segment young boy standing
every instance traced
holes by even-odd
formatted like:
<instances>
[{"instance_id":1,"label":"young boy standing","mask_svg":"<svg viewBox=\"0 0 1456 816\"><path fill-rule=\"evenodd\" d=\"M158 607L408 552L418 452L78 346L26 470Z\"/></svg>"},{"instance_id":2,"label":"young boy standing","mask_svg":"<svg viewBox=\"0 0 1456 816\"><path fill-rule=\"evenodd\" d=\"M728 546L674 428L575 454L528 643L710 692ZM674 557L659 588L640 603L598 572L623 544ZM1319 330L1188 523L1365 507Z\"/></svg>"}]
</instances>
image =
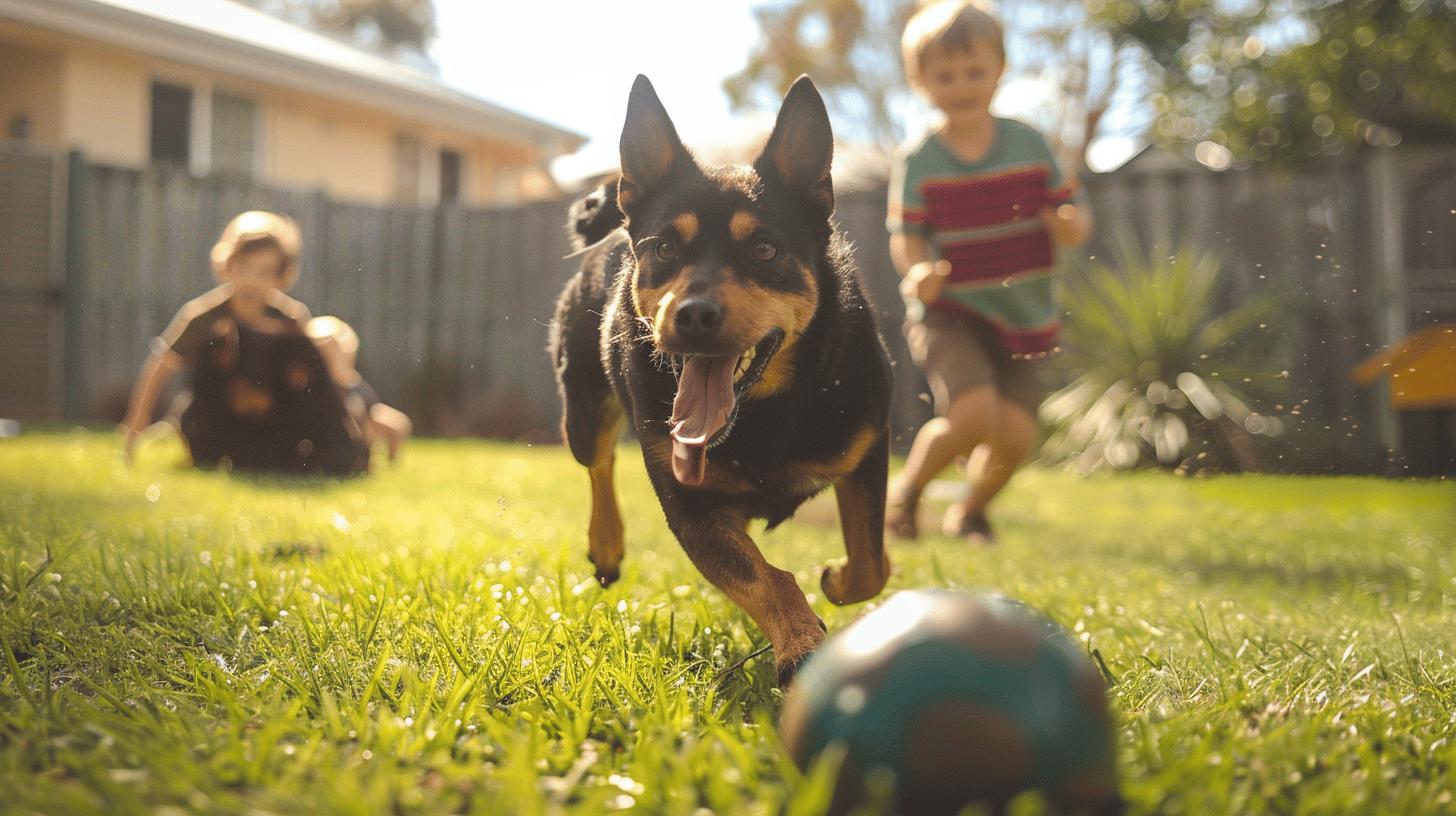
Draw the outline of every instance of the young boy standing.
<instances>
[{"instance_id":1,"label":"young boy standing","mask_svg":"<svg viewBox=\"0 0 1456 816\"><path fill-rule=\"evenodd\" d=\"M1029 125L991 115L989 107L1005 67L1004 32L993 16L964 0L941 0L919 10L908 23L902 41L903 64L911 86L944 115L943 124L898 151L891 177L888 221L892 256L907 304L907 337L912 355L928 377L938 413L916 436L902 473L891 485L886 522L893 534L913 538L917 533L916 512L923 487L947 464L985 444L988 450L984 471L963 501L952 505L943 521L946 533L988 542L994 539L986 508L1031 450L1036 434L1035 415L1043 394L1039 370L1041 359L1053 352L1060 321L1051 291L1056 247L1080 245L1090 236L1090 221L1084 210L1071 203L1076 182L1063 176L1042 136Z\"/></svg>"}]
</instances>

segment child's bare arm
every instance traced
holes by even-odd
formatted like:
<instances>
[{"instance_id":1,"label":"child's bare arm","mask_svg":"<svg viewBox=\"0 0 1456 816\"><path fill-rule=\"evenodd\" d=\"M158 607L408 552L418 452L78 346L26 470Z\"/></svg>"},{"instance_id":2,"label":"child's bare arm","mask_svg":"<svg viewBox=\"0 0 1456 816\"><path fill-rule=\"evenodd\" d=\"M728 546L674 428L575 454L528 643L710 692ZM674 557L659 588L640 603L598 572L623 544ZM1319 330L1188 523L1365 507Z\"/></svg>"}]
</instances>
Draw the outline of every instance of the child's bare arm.
<instances>
[{"instance_id":1,"label":"child's bare arm","mask_svg":"<svg viewBox=\"0 0 1456 816\"><path fill-rule=\"evenodd\" d=\"M927 242L923 235L899 232L891 234L890 241L890 249L892 262L898 274L903 278L915 264L928 260L929 254Z\"/></svg>"},{"instance_id":2,"label":"child's bare arm","mask_svg":"<svg viewBox=\"0 0 1456 816\"><path fill-rule=\"evenodd\" d=\"M149 425L153 409L160 394L182 366L181 360L176 353L169 350L152 354L145 363L132 392L128 411L123 424L126 437L124 453L127 460L131 459L138 435Z\"/></svg>"},{"instance_id":3,"label":"child's bare arm","mask_svg":"<svg viewBox=\"0 0 1456 816\"><path fill-rule=\"evenodd\" d=\"M386 442L390 459L394 460L398 455L400 447L412 432L412 424L408 416L392 407L379 402L369 408L368 417L376 432L383 436Z\"/></svg>"}]
</instances>

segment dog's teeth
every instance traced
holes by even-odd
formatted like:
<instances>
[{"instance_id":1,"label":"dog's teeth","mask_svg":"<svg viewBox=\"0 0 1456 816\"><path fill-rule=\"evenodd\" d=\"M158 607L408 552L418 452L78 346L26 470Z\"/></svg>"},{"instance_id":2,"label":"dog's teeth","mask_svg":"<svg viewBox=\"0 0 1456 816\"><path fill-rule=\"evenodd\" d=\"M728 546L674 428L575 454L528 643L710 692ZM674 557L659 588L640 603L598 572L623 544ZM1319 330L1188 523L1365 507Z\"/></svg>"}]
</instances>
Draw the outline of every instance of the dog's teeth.
<instances>
[{"instance_id":1,"label":"dog's teeth","mask_svg":"<svg viewBox=\"0 0 1456 816\"><path fill-rule=\"evenodd\" d=\"M751 348L740 356L735 366L734 375L735 381L741 379L749 370L756 355L756 348Z\"/></svg>"}]
</instances>

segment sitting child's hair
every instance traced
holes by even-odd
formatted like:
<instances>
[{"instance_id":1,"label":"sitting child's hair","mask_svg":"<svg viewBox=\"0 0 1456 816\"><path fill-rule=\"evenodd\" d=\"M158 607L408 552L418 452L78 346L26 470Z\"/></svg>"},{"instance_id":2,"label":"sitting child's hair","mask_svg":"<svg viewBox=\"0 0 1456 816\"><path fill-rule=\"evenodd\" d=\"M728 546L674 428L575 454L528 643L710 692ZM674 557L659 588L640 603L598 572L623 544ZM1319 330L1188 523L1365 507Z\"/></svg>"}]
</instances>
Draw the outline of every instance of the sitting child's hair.
<instances>
[{"instance_id":1,"label":"sitting child's hair","mask_svg":"<svg viewBox=\"0 0 1456 816\"><path fill-rule=\"evenodd\" d=\"M292 219L272 212L254 210L241 213L229 222L211 251L210 258L215 277L224 281L229 262L241 255L261 249L274 249L282 254L284 261L277 277L277 288L281 291L288 291L298 278L301 235L298 227Z\"/></svg>"},{"instance_id":2,"label":"sitting child's hair","mask_svg":"<svg viewBox=\"0 0 1456 816\"><path fill-rule=\"evenodd\" d=\"M912 86L921 85L921 74L926 58L931 55L948 52L973 50L977 45L990 45L1005 63L1004 30L998 19L975 3L964 0L938 0L920 7L907 23L901 42L902 57L906 76Z\"/></svg>"}]
</instances>

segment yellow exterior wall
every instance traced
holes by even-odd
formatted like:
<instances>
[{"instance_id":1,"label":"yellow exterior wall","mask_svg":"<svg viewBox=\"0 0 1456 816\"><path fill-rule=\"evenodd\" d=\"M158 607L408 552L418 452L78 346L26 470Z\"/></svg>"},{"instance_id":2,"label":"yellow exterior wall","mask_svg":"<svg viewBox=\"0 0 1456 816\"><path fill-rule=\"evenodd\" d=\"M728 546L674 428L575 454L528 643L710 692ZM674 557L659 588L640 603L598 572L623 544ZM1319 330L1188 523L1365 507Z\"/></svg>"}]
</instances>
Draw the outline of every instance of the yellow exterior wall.
<instances>
[{"instance_id":1,"label":"yellow exterior wall","mask_svg":"<svg viewBox=\"0 0 1456 816\"><path fill-rule=\"evenodd\" d=\"M22 115L30 121L30 141L45 147L59 148L61 131L61 61L56 54L31 50L0 42L0 139L7 135L11 122Z\"/></svg>"},{"instance_id":2,"label":"yellow exterior wall","mask_svg":"<svg viewBox=\"0 0 1456 816\"><path fill-rule=\"evenodd\" d=\"M79 148L93 161L133 167L146 166L150 157L150 84L156 80L193 88L195 130L202 98L216 89L254 100L258 117L256 174L261 183L326 191L334 197L365 204L395 203L395 144L398 133L419 138L422 150L418 205L431 205L439 198L439 150L446 146L462 155L461 203L468 205L503 205L557 194L539 148L532 144L511 144L406 120L378 111L233 77L65 35L0 21L0 137L10 117L3 114L12 105L30 104L40 111L35 117L35 141L57 149ZM20 54L23 71L6 71L12 54ZM43 120L49 135L41 141Z\"/></svg>"},{"instance_id":3,"label":"yellow exterior wall","mask_svg":"<svg viewBox=\"0 0 1456 816\"><path fill-rule=\"evenodd\" d=\"M325 189L332 195L351 200L377 203L387 201L393 192L393 135L386 122L363 113L316 101L312 103L276 97L264 107L263 178L293 185Z\"/></svg>"},{"instance_id":4,"label":"yellow exterior wall","mask_svg":"<svg viewBox=\"0 0 1456 816\"><path fill-rule=\"evenodd\" d=\"M150 148L150 76L144 63L121 55L76 51L65 54L62 97L63 117L62 138L67 149L80 148L92 161L142 167L148 160Z\"/></svg>"}]
</instances>

